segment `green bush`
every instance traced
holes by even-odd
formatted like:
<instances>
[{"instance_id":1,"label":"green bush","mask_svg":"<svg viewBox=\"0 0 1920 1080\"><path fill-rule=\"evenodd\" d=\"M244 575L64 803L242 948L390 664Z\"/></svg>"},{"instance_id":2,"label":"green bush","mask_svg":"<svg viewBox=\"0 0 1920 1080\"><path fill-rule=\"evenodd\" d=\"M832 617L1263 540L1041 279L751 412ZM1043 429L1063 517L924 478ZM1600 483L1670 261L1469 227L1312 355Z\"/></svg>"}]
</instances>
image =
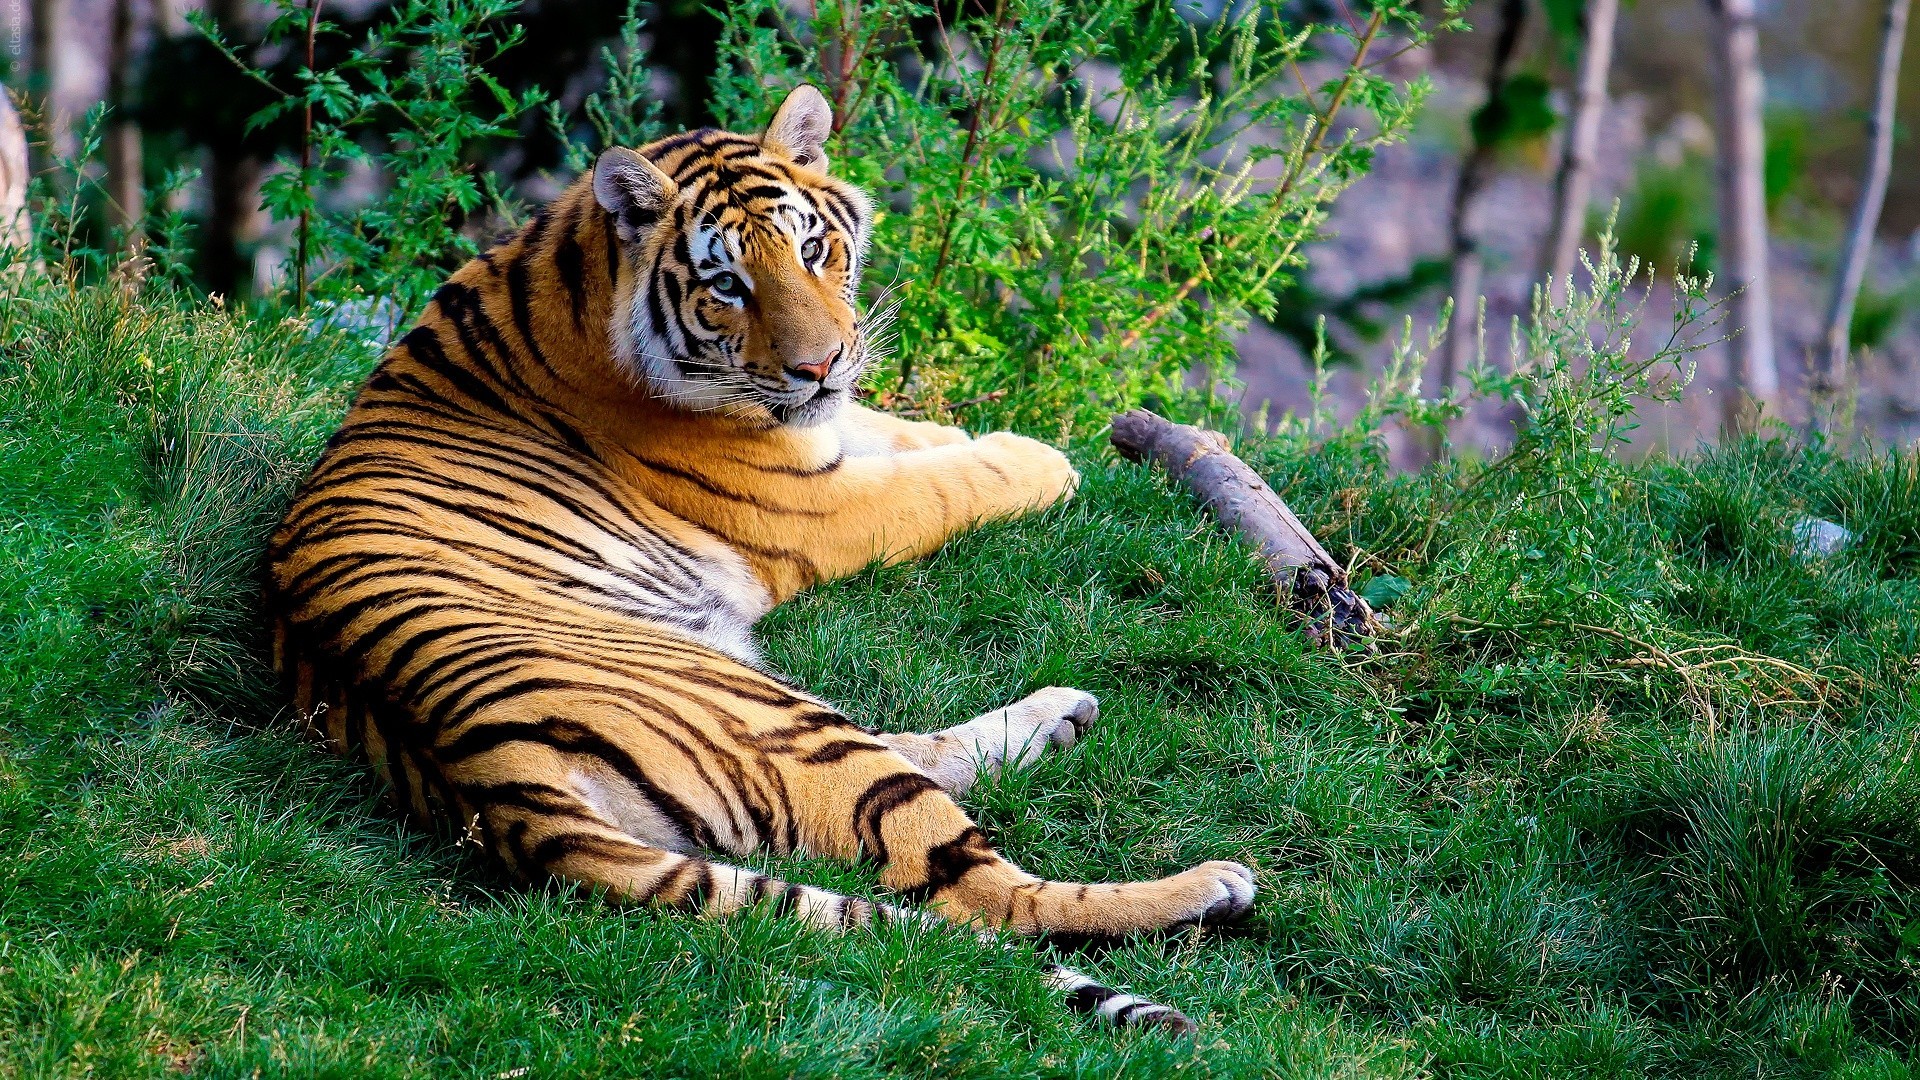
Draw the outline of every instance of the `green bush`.
<instances>
[{"instance_id":1,"label":"green bush","mask_svg":"<svg viewBox=\"0 0 1920 1080\"><path fill-rule=\"evenodd\" d=\"M320 70L302 66L296 88L276 87L263 73L253 73L280 97L248 121L253 129L299 113L306 131L303 153L269 176L262 188L263 207L274 219L293 225L294 239L283 282L296 308L313 296L335 302L389 301L389 333L412 319L451 269L478 253L480 243L470 225L486 211L512 216L510 201L481 167L477 150L515 133L514 121L539 107L544 96L535 90L514 96L489 74L486 66L521 40L510 20L519 0L400 0L364 41L353 46L343 64ZM268 45L289 48L341 33L335 24L319 17L324 9L295 0L274 0L276 15L265 32ZM356 168L376 170L384 184L375 198L360 205L337 205L333 192ZM237 64L248 66L223 40L210 15L195 13L194 23Z\"/></svg>"},{"instance_id":2,"label":"green bush","mask_svg":"<svg viewBox=\"0 0 1920 1080\"><path fill-rule=\"evenodd\" d=\"M1685 272L1710 272L1716 267L1716 224L1711 165L1706 157L1690 153L1675 164L1643 159L1639 164L1631 188L1621 200L1618 222L1621 251L1660 273L1670 275Z\"/></svg>"},{"instance_id":3,"label":"green bush","mask_svg":"<svg viewBox=\"0 0 1920 1080\"><path fill-rule=\"evenodd\" d=\"M828 150L842 172L874 191L883 205L871 278L896 314L897 366L879 384L928 406L1005 392L996 414L1063 433L1097 430L1111 412L1152 396L1166 403L1190 398L1185 374L1198 369L1210 383L1232 373L1232 333L1272 307L1333 197L1364 170L1372 147L1402 134L1426 87L1395 87L1371 69L1383 54L1426 37L1426 25L1412 4L1383 0L1359 6L1364 23L1300 23L1276 0L1230 5L1215 23L1192 25L1169 0L1006 0L946 17L935 7L865 0L821 4L809 19L775 0L730 5L716 109L733 126L762 124L779 87L817 81L836 105L837 136ZM1329 81L1309 92L1297 82L1298 65L1317 55L1349 58ZM1340 130L1351 108L1363 126Z\"/></svg>"},{"instance_id":4,"label":"green bush","mask_svg":"<svg viewBox=\"0 0 1920 1080\"><path fill-rule=\"evenodd\" d=\"M881 205L867 285L873 335L891 334L893 363L871 380L884 401L935 413L965 402L993 419L1064 434L1097 429L1112 411L1151 399L1205 412L1216 381L1232 378L1234 332L1274 308L1335 196L1367 167L1373 147L1401 136L1425 92L1424 80L1397 86L1375 70L1389 54L1426 41L1434 24L1409 0L1366 0L1354 19L1300 20L1286 0L1229 5L1221 19L1194 24L1169 0L1004 0L990 9L857 0L810 6L805 17L777 0L728 4L712 106L727 126L757 131L785 91L810 80L826 91L837 113L829 154L839 173L875 192ZM476 152L540 102L536 94L510 95L486 74L489 61L518 40L507 28L517 0L407 0L337 68L308 71L255 124L311 109L310 150L268 182L266 207L298 236L288 285L332 300L391 296L398 316L411 317L447 268L475 252L476 219L512 220L517 211L477 167ZM586 102L583 128L550 106L551 127L571 143L566 164L579 170L601 144L642 141L661 132L637 58L642 22L630 8L620 49L606 52L607 86ZM370 205L338 206L330 193L353 167L377 166L387 186ZM298 46L308 30L304 4L282 0L269 39ZM1309 62L1328 74L1317 88L1300 81ZM1463 0L1444 0L1438 22L1447 25ZM1197 392L1186 381L1195 370L1208 374ZM337 32L324 18L313 29L322 38Z\"/></svg>"}]
</instances>

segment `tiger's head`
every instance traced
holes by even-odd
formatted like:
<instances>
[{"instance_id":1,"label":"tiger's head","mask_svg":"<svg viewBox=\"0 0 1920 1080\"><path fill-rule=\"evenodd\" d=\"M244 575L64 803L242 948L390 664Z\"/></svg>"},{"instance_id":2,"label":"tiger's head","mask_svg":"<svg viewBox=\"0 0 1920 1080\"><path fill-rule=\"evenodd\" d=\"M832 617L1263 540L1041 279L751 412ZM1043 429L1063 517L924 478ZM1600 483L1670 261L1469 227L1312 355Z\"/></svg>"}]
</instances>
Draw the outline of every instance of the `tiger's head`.
<instances>
[{"instance_id":1,"label":"tiger's head","mask_svg":"<svg viewBox=\"0 0 1920 1080\"><path fill-rule=\"evenodd\" d=\"M593 170L592 194L616 227L624 263L615 298L612 332L615 357L657 397L684 409L721 411L750 423L808 425L828 419L845 400L870 361L856 296L871 227L872 207L864 192L829 176L824 144L831 131L831 109L817 89L803 84L787 97L764 132L757 137L710 130L687 132L635 150L616 148L602 153Z\"/></svg>"}]
</instances>

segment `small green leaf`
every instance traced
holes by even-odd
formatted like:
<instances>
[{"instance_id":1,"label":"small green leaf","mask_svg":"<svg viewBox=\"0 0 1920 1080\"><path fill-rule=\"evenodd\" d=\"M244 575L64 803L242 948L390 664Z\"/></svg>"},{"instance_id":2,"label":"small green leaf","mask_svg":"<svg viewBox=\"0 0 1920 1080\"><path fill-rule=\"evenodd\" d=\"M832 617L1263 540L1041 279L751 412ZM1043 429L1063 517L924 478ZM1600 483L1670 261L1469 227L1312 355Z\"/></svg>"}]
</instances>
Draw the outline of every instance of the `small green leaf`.
<instances>
[{"instance_id":1,"label":"small green leaf","mask_svg":"<svg viewBox=\"0 0 1920 1080\"><path fill-rule=\"evenodd\" d=\"M1377 610L1382 610L1392 607L1411 587L1411 582L1402 577L1394 575L1379 575L1369 579L1359 591L1360 596L1372 607Z\"/></svg>"}]
</instances>

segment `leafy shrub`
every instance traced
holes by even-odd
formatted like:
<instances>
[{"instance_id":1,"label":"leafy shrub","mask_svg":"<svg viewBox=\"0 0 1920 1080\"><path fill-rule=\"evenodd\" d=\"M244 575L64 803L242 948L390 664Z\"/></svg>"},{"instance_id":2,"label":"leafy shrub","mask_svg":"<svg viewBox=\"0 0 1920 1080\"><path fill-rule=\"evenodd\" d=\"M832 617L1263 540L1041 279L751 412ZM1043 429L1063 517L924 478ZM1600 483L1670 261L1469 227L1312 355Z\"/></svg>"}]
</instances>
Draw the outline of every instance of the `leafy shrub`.
<instances>
[{"instance_id":1,"label":"leafy shrub","mask_svg":"<svg viewBox=\"0 0 1920 1080\"><path fill-rule=\"evenodd\" d=\"M475 148L514 134L513 122L541 104L539 91L511 94L487 72L487 64L520 41L520 32L508 24L518 0L403 0L340 65L322 70L301 67L296 88L281 88L255 73L281 97L249 120L250 127L261 127L298 112L307 131L302 156L268 177L262 188L264 208L277 220L293 224L296 242L285 272L299 306L309 293L333 301L388 300L389 331L412 317L450 269L477 254L479 243L465 225L484 209L510 213L508 199L479 167ZM305 48L310 39L339 35L339 27L299 0L275 0L276 14L265 34L270 45ZM336 190L357 170L374 170L384 181L377 197L357 205L342 205ZM211 19L201 16L195 24L239 65L248 66L224 43Z\"/></svg>"},{"instance_id":2,"label":"leafy shrub","mask_svg":"<svg viewBox=\"0 0 1920 1080\"><path fill-rule=\"evenodd\" d=\"M1507 79L1500 85L1496 94L1471 115L1470 128L1476 146L1492 149L1510 149L1536 142L1551 132L1559 121L1552 104L1552 86L1544 76L1535 72L1522 72Z\"/></svg>"},{"instance_id":3,"label":"leafy shrub","mask_svg":"<svg viewBox=\"0 0 1920 1080\"><path fill-rule=\"evenodd\" d=\"M604 88L588 94L581 105L589 130L582 134L569 125L567 114L558 101L547 102L549 128L565 147L564 165L571 173L583 173L592 166L597 151L612 146L639 147L664 136L663 104L651 96L651 83L641 39L647 24L639 10L639 0L629 0L621 26L619 49L603 48L601 55L606 81Z\"/></svg>"},{"instance_id":4,"label":"leafy shrub","mask_svg":"<svg viewBox=\"0 0 1920 1080\"><path fill-rule=\"evenodd\" d=\"M838 0L799 10L775 0L749 0L727 7L712 107L725 125L755 131L784 92L807 80L822 86L835 107L834 167L881 200L868 298L882 323L895 318L897 367L873 377L883 401L926 412L971 402L1005 420L1066 431L1095 429L1112 410L1150 399L1206 407L1216 378L1231 377L1233 332L1274 308L1334 197L1367 167L1373 147L1400 136L1425 93L1424 81L1395 86L1376 69L1395 52L1427 41L1433 25L1410 0L1366 0L1351 19L1300 20L1284 0L1230 6L1213 22L1191 23L1170 0L1005 0L989 8ZM300 238L287 273L299 303L311 268L315 295L330 299L393 296L398 319L413 313L446 269L475 252L473 218L512 219L510 200L476 169L475 150L541 103L536 92L512 96L487 74L488 62L519 39L507 26L517 0L407 0L337 68L299 70L298 84L253 120L259 126L310 109L308 151L268 181L266 207ZM554 131L568 141L567 167L583 169L598 146L645 141L661 132L640 56L642 21L630 6L619 50L606 51L607 87L586 102L587 131L572 126L556 104L547 110ZM295 0L281 0L268 38L294 46L339 32ZM337 192L348 173L373 167L385 180L381 195L365 205L341 206ZM1462 0L1445 0L1438 22L1449 25Z\"/></svg>"},{"instance_id":5,"label":"leafy shrub","mask_svg":"<svg viewBox=\"0 0 1920 1080\"><path fill-rule=\"evenodd\" d=\"M1618 220L1619 250L1660 273L1672 275L1687 269L1710 272L1715 266L1716 223L1710 162L1702 155L1688 154L1675 164L1649 159L1641 161L1631 188L1622 199Z\"/></svg>"},{"instance_id":6,"label":"leafy shrub","mask_svg":"<svg viewBox=\"0 0 1920 1080\"><path fill-rule=\"evenodd\" d=\"M1279 0L1231 6L1213 23L1190 24L1168 0L1009 0L948 12L936 6L845 0L810 5L804 17L778 0L752 0L729 7L715 109L733 127L761 124L779 89L816 81L835 105L836 137L828 150L838 169L877 194L883 207L871 277L880 304L897 310L898 364L880 384L926 408L1006 394L996 411L1028 424L1083 431L1099 427L1111 411L1147 399L1208 401L1212 383L1190 394L1184 376L1195 369L1217 379L1233 369L1232 333L1272 307L1333 197L1365 169L1371 148L1402 133L1426 90L1423 81L1397 88L1374 71L1380 58L1428 33L1414 5L1398 0L1358 4L1357 22L1298 23ZM1297 79L1309 60L1330 75L1310 92Z\"/></svg>"},{"instance_id":7,"label":"leafy shrub","mask_svg":"<svg viewBox=\"0 0 1920 1080\"><path fill-rule=\"evenodd\" d=\"M1849 346L1856 350L1880 349L1912 311L1920 307L1920 275L1910 275L1891 288L1876 288L1870 283L1863 284L1849 326Z\"/></svg>"},{"instance_id":8,"label":"leafy shrub","mask_svg":"<svg viewBox=\"0 0 1920 1080\"><path fill-rule=\"evenodd\" d=\"M51 169L30 178L28 191L33 250L22 252L0 246L0 267L19 261L51 269L53 275L72 282L98 282L114 274L127 284L151 279L168 288L189 282L190 243L186 215L174 205L174 199L198 174L188 167L171 167L152 190L141 219L127 224L110 224L104 211L108 199L102 170L90 167L97 163L108 118L105 105L95 104L78 125L73 156L54 160Z\"/></svg>"}]
</instances>

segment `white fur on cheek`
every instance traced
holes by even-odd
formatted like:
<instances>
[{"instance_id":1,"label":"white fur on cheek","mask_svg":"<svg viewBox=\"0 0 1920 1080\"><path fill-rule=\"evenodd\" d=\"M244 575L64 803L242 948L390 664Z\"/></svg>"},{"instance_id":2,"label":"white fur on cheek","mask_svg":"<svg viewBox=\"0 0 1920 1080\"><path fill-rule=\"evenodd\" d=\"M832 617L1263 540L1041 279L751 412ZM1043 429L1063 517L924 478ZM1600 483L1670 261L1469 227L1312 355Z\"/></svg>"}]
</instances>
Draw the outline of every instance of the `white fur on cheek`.
<instances>
[{"instance_id":1,"label":"white fur on cheek","mask_svg":"<svg viewBox=\"0 0 1920 1080\"><path fill-rule=\"evenodd\" d=\"M678 325L654 326L641 284L635 283L620 300L610 325L613 353L618 364L658 399L692 411L713 411L742 403L742 389L718 360L697 358L693 342L682 339L684 331ZM695 277L704 278L728 270L748 279L730 250L735 246L722 230L703 225L693 239Z\"/></svg>"}]
</instances>

